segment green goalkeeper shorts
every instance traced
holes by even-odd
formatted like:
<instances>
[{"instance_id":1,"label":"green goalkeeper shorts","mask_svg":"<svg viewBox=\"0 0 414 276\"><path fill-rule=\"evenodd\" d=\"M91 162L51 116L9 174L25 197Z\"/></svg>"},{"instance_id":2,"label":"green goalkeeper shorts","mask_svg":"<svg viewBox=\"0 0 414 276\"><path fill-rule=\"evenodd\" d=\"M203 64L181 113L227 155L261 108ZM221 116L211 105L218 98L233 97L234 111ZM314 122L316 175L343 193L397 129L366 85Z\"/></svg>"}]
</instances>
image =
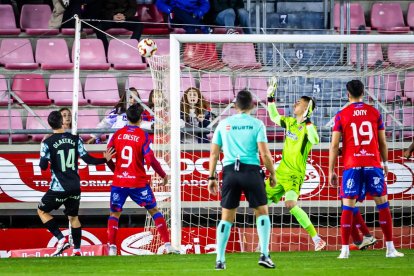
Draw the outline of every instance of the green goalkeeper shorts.
<instances>
[{"instance_id":1,"label":"green goalkeeper shorts","mask_svg":"<svg viewBox=\"0 0 414 276\"><path fill-rule=\"evenodd\" d=\"M300 189L305 177L295 174L282 174L276 172L276 181L277 183L275 187L271 187L269 179L265 179L265 184L268 203L269 204L273 202L278 203L282 197L286 192L290 191L294 191L298 195L300 195Z\"/></svg>"}]
</instances>

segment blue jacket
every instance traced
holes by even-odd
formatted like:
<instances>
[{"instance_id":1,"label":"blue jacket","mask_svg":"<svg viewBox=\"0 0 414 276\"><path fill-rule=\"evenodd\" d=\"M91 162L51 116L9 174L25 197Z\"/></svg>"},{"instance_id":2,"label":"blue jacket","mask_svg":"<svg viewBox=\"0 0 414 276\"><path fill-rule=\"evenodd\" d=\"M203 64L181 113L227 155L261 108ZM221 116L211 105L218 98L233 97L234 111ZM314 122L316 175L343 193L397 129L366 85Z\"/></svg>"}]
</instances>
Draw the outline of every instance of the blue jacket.
<instances>
[{"instance_id":1,"label":"blue jacket","mask_svg":"<svg viewBox=\"0 0 414 276\"><path fill-rule=\"evenodd\" d=\"M168 14L172 12L173 8L176 8L196 15L201 18L202 17L209 11L210 7L209 0L157 0L156 3L157 8L162 12Z\"/></svg>"}]
</instances>

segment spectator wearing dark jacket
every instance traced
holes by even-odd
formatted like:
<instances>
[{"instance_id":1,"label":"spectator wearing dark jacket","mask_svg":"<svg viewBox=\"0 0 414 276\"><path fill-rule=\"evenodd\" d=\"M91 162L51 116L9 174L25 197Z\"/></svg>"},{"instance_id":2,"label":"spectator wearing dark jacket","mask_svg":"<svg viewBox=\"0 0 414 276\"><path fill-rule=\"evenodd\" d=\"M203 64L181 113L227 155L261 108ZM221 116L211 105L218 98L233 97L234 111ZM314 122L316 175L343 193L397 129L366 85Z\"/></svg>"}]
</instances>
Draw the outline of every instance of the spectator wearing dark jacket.
<instances>
[{"instance_id":1,"label":"spectator wearing dark jacket","mask_svg":"<svg viewBox=\"0 0 414 276\"><path fill-rule=\"evenodd\" d=\"M211 0L212 4L212 8L215 15L215 23L221 26L225 26L228 33L234 33L234 28L237 23L238 22L243 29L243 33L250 34L252 33L249 19L249 15L248 11L244 7L244 0Z\"/></svg>"},{"instance_id":2,"label":"spectator wearing dark jacket","mask_svg":"<svg viewBox=\"0 0 414 276\"><path fill-rule=\"evenodd\" d=\"M184 29L187 33L192 34L196 33L196 30L199 29L204 33L209 33L209 28L203 25L203 19L205 15L210 9L210 5L209 0L157 0L156 5L159 10L164 13L168 15L169 22L172 24L172 27L180 27ZM175 25L173 24L184 24L182 25Z\"/></svg>"},{"instance_id":3,"label":"spectator wearing dark jacket","mask_svg":"<svg viewBox=\"0 0 414 276\"><path fill-rule=\"evenodd\" d=\"M138 42L142 33L143 25L137 22L135 16L137 8L136 0L102 0L102 10L101 15L102 19L111 21L103 21L98 24L97 27L102 30L105 31L111 28L124 28L132 31L133 33L130 39L136 39ZM97 37L103 41L106 53L108 49L108 41L106 36L107 35L97 30L96 33Z\"/></svg>"}]
</instances>

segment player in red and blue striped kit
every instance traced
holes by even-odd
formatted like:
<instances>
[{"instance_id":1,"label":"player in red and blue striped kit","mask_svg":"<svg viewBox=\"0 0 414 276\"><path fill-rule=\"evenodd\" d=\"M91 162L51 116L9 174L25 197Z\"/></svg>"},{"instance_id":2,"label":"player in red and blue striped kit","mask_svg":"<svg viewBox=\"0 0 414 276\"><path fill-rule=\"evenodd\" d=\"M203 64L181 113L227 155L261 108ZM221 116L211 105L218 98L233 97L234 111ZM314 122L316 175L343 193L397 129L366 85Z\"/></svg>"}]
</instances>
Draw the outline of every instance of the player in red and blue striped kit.
<instances>
[{"instance_id":1,"label":"player in red and blue striped kit","mask_svg":"<svg viewBox=\"0 0 414 276\"><path fill-rule=\"evenodd\" d=\"M387 197L387 189L384 177L388 172L388 148L386 143L384 123L378 110L371 106L363 103L364 90L364 86L360 80L352 80L346 84L350 104L346 107L337 113L333 129L331 145L329 155L329 182L333 187L337 187L338 183L338 178L334 170L338 155L339 143L342 136L342 148L344 164L343 178L340 193L343 203L341 219L341 233L342 247L339 259L349 258L349 240L356 201L363 201L367 193L373 197L379 212L379 222L385 238L387 250L386 257L402 257L405 255L397 251L394 246L392 236L392 220ZM381 165L381 158L384 163Z\"/></svg>"},{"instance_id":2,"label":"player in red and blue striped kit","mask_svg":"<svg viewBox=\"0 0 414 276\"><path fill-rule=\"evenodd\" d=\"M143 107L139 104L134 104L128 108L126 113L128 120L128 125L118 130L112 137L108 144L108 148L114 148L116 152L116 164L107 164L114 173L113 182L111 186L110 209L110 215L108 221L108 233L109 255L117 255L116 238L118 227L118 223L122 210L124 204L128 196L139 205L147 209L154 220L155 224L163 242L164 242L167 253L180 253L171 247L169 234L165 219L158 209L155 197L149 183L150 178L146 173L144 165L144 160L147 165L152 167L155 171L163 180L162 186L168 184L168 177L155 157L150 147L151 141L147 132L139 127L142 120L141 116L144 111Z\"/></svg>"}]
</instances>

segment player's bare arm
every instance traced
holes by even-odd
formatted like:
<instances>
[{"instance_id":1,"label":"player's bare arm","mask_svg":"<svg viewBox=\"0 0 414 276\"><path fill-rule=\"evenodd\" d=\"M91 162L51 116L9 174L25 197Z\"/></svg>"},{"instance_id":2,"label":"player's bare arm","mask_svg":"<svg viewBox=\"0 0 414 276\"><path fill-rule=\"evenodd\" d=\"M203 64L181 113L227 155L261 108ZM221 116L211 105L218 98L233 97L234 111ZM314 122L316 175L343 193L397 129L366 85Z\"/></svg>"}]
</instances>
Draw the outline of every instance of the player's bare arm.
<instances>
[{"instance_id":1,"label":"player's bare arm","mask_svg":"<svg viewBox=\"0 0 414 276\"><path fill-rule=\"evenodd\" d=\"M337 161L339 150L339 145L341 137L341 133L336 131L334 131L332 135L332 140L329 151L329 182L330 186L334 187L335 189L338 185L338 177L336 173L335 172L335 166Z\"/></svg>"},{"instance_id":2,"label":"player's bare arm","mask_svg":"<svg viewBox=\"0 0 414 276\"><path fill-rule=\"evenodd\" d=\"M220 146L216 144L212 143L211 146L210 154L209 167L209 173L208 190L211 195L216 196L218 193L218 185L216 177L216 168L217 162L219 158L220 152Z\"/></svg>"},{"instance_id":3,"label":"player's bare arm","mask_svg":"<svg viewBox=\"0 0 414 276\"><path fill-rule=\"evenodd\" d=\"M378 137L379 149L381 157L383 163L384 175L387 176L388 172L388 147L386 141L385 130L379 130L378 133Z\"/></svg>"}]
</instances>

